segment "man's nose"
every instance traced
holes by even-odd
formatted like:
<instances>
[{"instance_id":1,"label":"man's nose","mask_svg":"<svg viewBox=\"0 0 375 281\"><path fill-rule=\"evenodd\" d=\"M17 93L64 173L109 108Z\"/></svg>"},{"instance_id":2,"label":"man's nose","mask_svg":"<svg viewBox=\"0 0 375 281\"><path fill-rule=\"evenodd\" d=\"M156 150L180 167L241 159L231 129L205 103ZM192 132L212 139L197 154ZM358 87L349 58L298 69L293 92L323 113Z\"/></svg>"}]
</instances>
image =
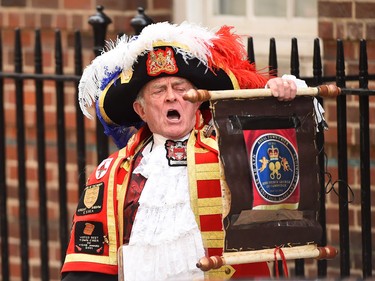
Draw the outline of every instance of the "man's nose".
<instances>
[{"instance_id":1,"label":"man's nose","mask_svg":"<svg viewBox=\"0 0 375 281\"><path fill-rule=\"evenodd\" d=\"M168 88L167 91L166 96L166 100L168 101L172 101L176 100L176 95L173 89L172 88Z\"/></svg>"}]
</instances>

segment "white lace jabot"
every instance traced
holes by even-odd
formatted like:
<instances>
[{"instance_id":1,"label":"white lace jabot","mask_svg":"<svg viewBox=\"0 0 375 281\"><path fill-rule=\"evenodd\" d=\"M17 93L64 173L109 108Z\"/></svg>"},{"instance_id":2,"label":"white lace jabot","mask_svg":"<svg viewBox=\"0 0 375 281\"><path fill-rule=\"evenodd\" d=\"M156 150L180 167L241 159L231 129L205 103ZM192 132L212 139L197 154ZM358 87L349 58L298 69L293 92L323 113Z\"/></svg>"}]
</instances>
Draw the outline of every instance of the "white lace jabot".
<instances>
[{"instance_id":1,"label":"white lace jabot","mask_svg":"<svg viewBox=\"0 0 375 281\"><path fill-rule=\"evenodd\" d=\"M129 245L123 249L124 276L126 281L141 280L203 280L203 272L196 268L196 263L204 254L202 238L190 206L187 170L186 166L170 167L166 158L165 139L159 135L154 135L153 141L144 148L144 156L139 165L133 172L142 174L147 180L139 201L139 207L135 219L130 238Z\"/></svg>"}]
</instances>

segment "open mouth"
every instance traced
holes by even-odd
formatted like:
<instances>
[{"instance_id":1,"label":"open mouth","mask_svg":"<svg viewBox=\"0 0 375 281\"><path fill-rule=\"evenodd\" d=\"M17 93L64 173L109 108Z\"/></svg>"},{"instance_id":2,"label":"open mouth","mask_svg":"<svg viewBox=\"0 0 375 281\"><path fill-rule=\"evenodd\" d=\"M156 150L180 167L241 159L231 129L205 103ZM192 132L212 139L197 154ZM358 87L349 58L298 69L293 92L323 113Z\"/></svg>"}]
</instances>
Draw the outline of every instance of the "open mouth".
<instances>
[{"instance_id":1,"label":"open mouth","mask_svg":"<svg viewBox=\"0 0 375 281\"><path fill-rule=\"evenodd\" d=\"M180 115L178 111L176 110L169 110L167 113L167 118L171 120L178 120L180 119Z\"/></svg>"}]
</instances>

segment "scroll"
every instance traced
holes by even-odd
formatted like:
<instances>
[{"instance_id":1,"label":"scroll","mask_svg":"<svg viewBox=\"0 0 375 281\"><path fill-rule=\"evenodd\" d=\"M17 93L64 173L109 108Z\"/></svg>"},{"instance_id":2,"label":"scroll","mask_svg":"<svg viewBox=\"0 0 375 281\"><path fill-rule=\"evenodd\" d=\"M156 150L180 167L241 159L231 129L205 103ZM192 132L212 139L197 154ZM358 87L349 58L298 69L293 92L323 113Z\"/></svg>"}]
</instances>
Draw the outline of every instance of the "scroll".
<instances>
[{"instance_id":1,"label":"scroll","mask_svg":"<svg viewBox=\"0 0 375 281\"><path fill-rule=\"evenodd\" d=\"M224 219L225 241L222 257L207 261L199 261L197 266L202 265L202 269L207 270L206 264L212 266L225 264L225 260L230 260L229 264L262 261L267 256L263 252L269 250L269 260L273 260L273 250L279 248L286 249L298 247L285 258L314 257L332 258L338 253L332 248L328 248L329 255L320 255L322 248L316 247L321 243L322 229L317 219L320 185L319 181L318 152L315 142L316 128L314 105L313 100L316 95L335 96L340 93L340 89L334 86L321 86L323 87L302 89L295 99L288 102L281 102L274 98L268 98L272 93L266 89L211 92L203 91L188 94L186 98L193 101L209 100L217 136L220 160L226 182L231 194L231 203L229 212ZM293 255L300 247L305 255ZM258 254L258 259L253 259L248 257Z\"/></svg>"}]
</instances>

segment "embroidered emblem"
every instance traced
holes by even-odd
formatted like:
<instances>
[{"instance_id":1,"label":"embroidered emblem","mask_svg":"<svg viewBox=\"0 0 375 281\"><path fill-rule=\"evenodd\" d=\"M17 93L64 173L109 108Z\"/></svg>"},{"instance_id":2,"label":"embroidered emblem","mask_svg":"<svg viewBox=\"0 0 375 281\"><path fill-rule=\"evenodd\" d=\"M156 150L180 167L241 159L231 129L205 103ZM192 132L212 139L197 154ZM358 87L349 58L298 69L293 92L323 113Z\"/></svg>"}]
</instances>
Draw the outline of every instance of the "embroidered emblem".
<instances>
[{"instance_id":1,"label":"embroidered emblem","mask_svg":"<svg viewBox=\"0 0 375 281\"><path fill-rule=\"evenodd\" d=\"M95 225L94 225L90 223L85 223L85 226L83 232L86 235L92 235L93 232L95 228Z\"/></svg>"},{"instance_id":2,"label":"embroidered emblem","mask_svg":"<svg viewBox=\"0 0 375 281\"><path fill-rule=\"evenodd\" d=\"M165 50L161 49L154 51L149 52L147 62L146 61L147 69L147 73L151 76L156 76L161 74L162 73L170 74L174 74L178 72L178 68L174 56L173 50L169 47L168 46Z\"/></svg>"},{"instance_id":3,"label":"embroidered emblem","mask_svg":"<svg viewBox=\"0 0 375 281\"><path fill-rule=\"evenodd\" d=\"M257 138L252 147L250 154L250 158L251 170L256 187L260 195L268 202L277 203L284 201L292 195L298 185L299 175L299 170L298 155L293 145L289 140L282 136L277 134L264 134Z\"/></svg>"},{"instance_id":4,"label":"embroidered emblem","mask_svg":"<svg viewBox=\"0 0 375 281\"><path fill-rule=\"evenodd\" d=\"M187 164L187 155L186 150L187 140L181 141L166 140L165 147L167 151L166 157L167 157L169 166L186 166Z\"/></svg>"},{"instance_id":5,"label":"embroidered emblem","mask_svg":"<svg viewBox=\"0 0 375 281\"><path fill-rule=\"evenodd\" d=\"M108 159L103 160L97 168L96 171L95 175L98 180L104 176L108 170L109 167L113 159L111 158L106 158Z\"/></svg>"},{"instance_id":6,"label":"embroidered emblem","mask_svg":"<svg viewBox=\"0 0 375 281\"><path fill-rule=\"evenodd\" d=\"M104 250L104 240L103 224L100 222L87 221L87 222L83 221L79 221L75 223L75 229L74 236L75 240L74 244L75 252L78 253L83 253L99 255L103 254Z\"/></svg>"},{"instance_id":7,"label":"embroidered emblem","mask_svg":"<svg viewBox=\"0 0 375 281\"><path fill-rule=\"evenodd\" d=\"M94 185L94 186L89 188L89 189L86 188L84 199L84 205L87 207L85 208L90 208L94 205L98 198L99 192L99 185Z\"/></svg>"},{"instance_id":8,"label":"embroidered emblem","mask_svg":"<svg viewBox=\"0 0 375 281\"><path fill-rule=\"evenodd\" d=\"M104 183L100 183L96 184L90 185L86 187L78 204L76 215L80 216L85 215L91 214L98 213L102 210L103 200Z\"/></svg>"}]
</instances>

